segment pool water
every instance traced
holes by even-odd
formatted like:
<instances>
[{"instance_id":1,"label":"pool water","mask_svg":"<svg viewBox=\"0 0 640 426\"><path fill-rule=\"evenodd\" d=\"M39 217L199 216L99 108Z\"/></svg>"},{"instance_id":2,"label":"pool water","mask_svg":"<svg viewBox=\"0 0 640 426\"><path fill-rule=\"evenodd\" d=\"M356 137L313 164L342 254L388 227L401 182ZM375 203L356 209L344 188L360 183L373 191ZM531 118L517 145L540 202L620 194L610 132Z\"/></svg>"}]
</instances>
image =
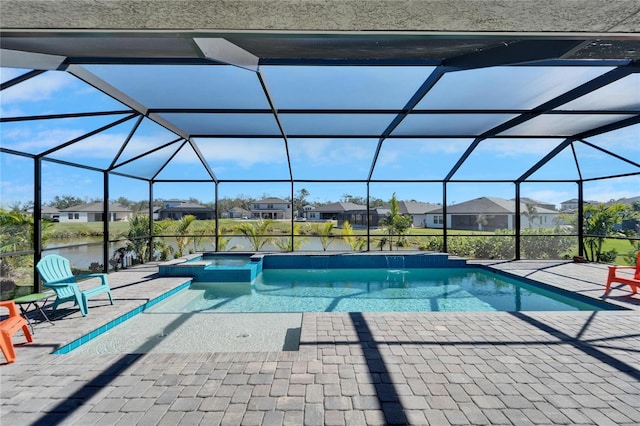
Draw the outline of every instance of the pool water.
<instances>
[{"instance_id":1,"label":"pool water","mask_svg":"<svg viewBox=\"0 0 640 426\"><path fill-rule=\"evenodd\" d=\"M334 269L318 270L266 269L252 283L193 283L190 288L171 297L152 308L153 312L380 312L399 312L406 311L429 312L526 311L566 311L607 309L604 305L582 298L565 295L553 290L477 268L437 268L433 269Z\"/></svg>"}]
</instances>

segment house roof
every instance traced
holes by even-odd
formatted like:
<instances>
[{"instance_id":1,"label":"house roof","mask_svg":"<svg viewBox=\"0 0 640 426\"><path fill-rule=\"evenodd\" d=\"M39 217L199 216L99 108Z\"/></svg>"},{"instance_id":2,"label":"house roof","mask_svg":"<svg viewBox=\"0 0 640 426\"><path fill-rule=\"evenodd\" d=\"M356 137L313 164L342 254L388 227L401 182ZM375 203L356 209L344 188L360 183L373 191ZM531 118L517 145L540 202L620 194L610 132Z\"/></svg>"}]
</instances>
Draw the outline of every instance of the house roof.
<instances>
[{"instance_id":1,"label":"house roof","mask_svg":"<svg viewBox=\"0 0 640 426\"><path fill-rule=\"evenodd\" d=\"M289 204L289 201L281 199L282 198L272 197L268 197L261 200L256 201L252 204L258 203L259 204L264 204L268 203L273 204Z\"/></svg>"},{"instance_id":2,"label":"house roof","mask_svg":"<svg viewBox=\"0 0 640 426\"><path fill-rule=\"evenodd\" d=\"M447 214L511 214L515 213L515 201L496 197L482 197L460 203L447 206ZM536 207L537 213L542 214L554 214L558 212L540 207ZM441 207L429 213L443 213L443 208ZM521 202L520 205L521 212L526 210L526 204Z\"/></svg>"},{"instance_id":3,"label":"house roof","mask_svg":"<svg viewBox=\"0 0 640 426\"><path fill-rule=\"evenodd\" d=\"M59 213L59 211L57 208L49 206L42 206L41 209L41 213L44 214L52 214ZM34 210L33 206L30 208L23 210L29 214L33 214Z\"/></svg>"},{"instance_id":4,"label":"house roof","mask_svg":"<svg viewBox=\"0 0 640 426\"><path fill-rule=\"evenodd\" d=\"M226 211L231 212L241 213L250 212L247 210L237 206L232 208L231 208Z\"/></svg>"},{"instance_id":5,"label":"house roof","mask_svg":"<svg viewBox=\"0 0 640 426\"><path fill-rule=\"evenodd\" d=\"M191 202L184 202L179 205L160 209L163 211L170 211L168 210L174 211L197 210L213 210L212 208L195 203Z\"/></svg>"},{"instance_id":6,"label":"house roof","mask_svg":"<svg viewBox=\"0 0 640 426\"><path fill-rule=\"evenodd\" d=\"M400 214L424 214L430 211L436 210L442 206L435 204L412 201L399 201L398 204Z\"/></svg>"},{"instance_id":7,"label":"house roof","mask_svg":"<svg viewBox=\"0 0 640 426\"><path fill-rule=\"evenodd\" d=\"M554 205L554 203L545 201L542 201L526 197L521 197L520 200L521 202L526 204L541 205ZM516 199L512 199L510 200L514 200Z\"/></svg>"},{"instance_id":8,"label":"house roof","mask_svg":"<svg viewBox=\"0 0 640 426\"><path fill-rule=\"evenodd\" d=\"M66 208L59 211L61 212L103 212L104 208L104 202L94 202L92 203L82 204ZM108 208L110 212L132 212L132 210L119 204L108 203Z\"/></svg>"},{"instance_id":9,"label":"house roof","mask_svg":"<svg viewBox=\"0 0 640 426\"><path fill-rule=\"evenodd\" d=\"M321 206L316 208L316 211L323 212L336 212L357 211L365 210L368 208L364 205L361 205L349 202L337 202Z\"/></svg>"}]
</instances>

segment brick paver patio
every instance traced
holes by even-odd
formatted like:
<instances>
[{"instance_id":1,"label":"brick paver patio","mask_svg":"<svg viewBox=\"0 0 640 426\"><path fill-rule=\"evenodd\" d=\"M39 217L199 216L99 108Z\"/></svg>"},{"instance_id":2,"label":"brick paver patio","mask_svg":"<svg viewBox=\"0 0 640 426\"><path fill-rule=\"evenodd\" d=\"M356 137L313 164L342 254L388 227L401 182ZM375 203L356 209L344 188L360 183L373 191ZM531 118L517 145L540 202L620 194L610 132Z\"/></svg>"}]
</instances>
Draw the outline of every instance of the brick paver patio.
<instances>
[{"instance_id":1,"label":"brick paver patio","mask_svg":"<svg viewBox=\"0 0 640 426\"><path fill-rule=\"evenodd\" d=\"M559 424L636 425L640 423L640 295L631 296L628 286L617 286L606 300L629 309L624 311L444 313L304 313L302 321L300 351L283 352L88 355L84 354L50 355L53 351L186 281L182 278L157 278L155 264L109 274L116 305L110 306L107 299L90 299L90 315L85 318L71 309L53 323L36 323L33 344L17 346L17 362L0 367L1 425L56 424L83 425L260 425L376 425L395 424L440 425L490 424L494 425ZM541 261L485 261L480 263L599 299L602 295L606 274L604 265Z\"/></svg>"}]
</instances>

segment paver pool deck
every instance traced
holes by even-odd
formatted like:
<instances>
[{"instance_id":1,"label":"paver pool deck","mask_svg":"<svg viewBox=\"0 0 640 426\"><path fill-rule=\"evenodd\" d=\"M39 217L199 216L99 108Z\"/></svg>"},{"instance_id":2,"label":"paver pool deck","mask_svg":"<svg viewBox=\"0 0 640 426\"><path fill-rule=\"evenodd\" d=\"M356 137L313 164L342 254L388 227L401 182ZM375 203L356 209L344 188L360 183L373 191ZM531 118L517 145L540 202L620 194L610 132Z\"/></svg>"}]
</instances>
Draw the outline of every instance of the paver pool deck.
<instances>
[{"instance_id":1,"label":"paver pool deck","mask_svg":"<svg viewBox=\"0 0 640 426\"><path fill-rule=\"evenodd\" d=\"M105 355L78 354L54 355L50 352L90 332L185 282L189 278L162 278L157 276L157 264L148 264L109 274L115 305L111 306L106 298L90 299L89 316L83 318L77 310L63 308L52 324L35 321L34 343L26 344L22 335L15 335L17 362L0 366L0 424L5 425L55 424L76 425L217 425L378 425L395 424L440 425L490 424L495 425L559 424L640 425L640 295L631 295L629 287L616 284L605 300L629 309L620 311L574 312L396 313L303 313L299 351L171 354L161 353ZM473 261L601 300L607 273L606 265L551 261Z\"/></svg>"}]
</instances>

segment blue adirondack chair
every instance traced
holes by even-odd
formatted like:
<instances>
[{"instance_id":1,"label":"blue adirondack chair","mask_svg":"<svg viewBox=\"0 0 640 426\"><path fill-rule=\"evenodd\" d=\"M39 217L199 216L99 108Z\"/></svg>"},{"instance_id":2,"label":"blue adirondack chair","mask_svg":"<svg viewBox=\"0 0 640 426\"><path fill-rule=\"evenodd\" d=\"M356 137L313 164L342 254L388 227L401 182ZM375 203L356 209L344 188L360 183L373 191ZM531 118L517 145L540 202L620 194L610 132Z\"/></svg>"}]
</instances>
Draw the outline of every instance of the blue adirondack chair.
<instances>
[{"instance_id":1,"label":"blue adirondack chair","mask_svg":"<svg viewBox=\"0 0 640 426\"><path fill-rule=\"evenodd\" d=\"M46 287L52 288L55 292L57 297L53 305L53 311L54 313L59 304L70 301L75 301L74 305L78 305L83 316L88 315L88 307L87 302L89 298L103 293L107 293L112 305L114 304L107 278L107 274L101 273L86 274L74 276L71 270L69 261L65 258L57 255L47 255L39 261L36 267ZM101 285L84 290L80 290L77 281L78 278L101 278Z\"/></svg>"}]
</instances>

